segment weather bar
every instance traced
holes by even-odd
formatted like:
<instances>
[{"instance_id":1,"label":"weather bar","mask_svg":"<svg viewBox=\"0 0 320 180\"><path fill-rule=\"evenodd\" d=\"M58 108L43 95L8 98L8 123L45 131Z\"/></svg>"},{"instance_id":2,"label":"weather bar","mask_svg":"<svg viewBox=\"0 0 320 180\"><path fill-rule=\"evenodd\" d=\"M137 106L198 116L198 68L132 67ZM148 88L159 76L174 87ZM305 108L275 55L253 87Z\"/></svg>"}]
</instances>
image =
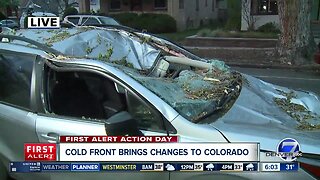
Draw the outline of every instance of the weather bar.
<instances>
[{"instance_id":1,"label":"weather bar","mask_svg":"<svg viewBox=\"0 0 320 180\"><path fill-rule=\"evenodd\" d=\"M159 172L168 171L191 172L201 172L205 171L210 172L225 172L223 171L230 172L258 172L256 171L265 172L270 172L297 171L299 166L298 162L286 163L267 163L247 162L241 163L237 162L233 163L212 163L208 162L184 163L159 163L149 163L151 162L143 163L109 163L105 162L101 163L83 162L69 162L71 163L63 162L11 162L9 167L10 173L48 172L112 172L116 171L127 172L132 172L136 171L143 172Z\"/></svg>"}]
</instances>

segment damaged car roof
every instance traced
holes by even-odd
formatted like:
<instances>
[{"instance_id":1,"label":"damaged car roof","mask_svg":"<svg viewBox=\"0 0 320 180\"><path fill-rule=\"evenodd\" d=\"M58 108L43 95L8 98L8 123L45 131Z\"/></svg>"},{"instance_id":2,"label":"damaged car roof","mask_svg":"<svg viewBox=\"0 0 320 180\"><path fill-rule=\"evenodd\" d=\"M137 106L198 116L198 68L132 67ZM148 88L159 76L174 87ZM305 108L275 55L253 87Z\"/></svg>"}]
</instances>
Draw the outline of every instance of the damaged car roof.
<instances>
[{"instance_id":1,"label":"damaged car roof","mask_svg":"<svg viewBox=\"0 0 320 180\"><path fill-rule=\"evenodd\" d=\"M32 39L55 49L67 56L72 56L97 59L110 62L125 59L135 67L133 68L142 69L147 69L151 67L153 62L160 52L160 51L153 48L149 45L140 41L137 37L129 37L133 35L121 30L113 29L106 32L103 28L83 27L84 28L60 29L43 31L45 30L22 30L16 34L19 36L26 37L32 37Z\"/></svg>"}]
</instances>

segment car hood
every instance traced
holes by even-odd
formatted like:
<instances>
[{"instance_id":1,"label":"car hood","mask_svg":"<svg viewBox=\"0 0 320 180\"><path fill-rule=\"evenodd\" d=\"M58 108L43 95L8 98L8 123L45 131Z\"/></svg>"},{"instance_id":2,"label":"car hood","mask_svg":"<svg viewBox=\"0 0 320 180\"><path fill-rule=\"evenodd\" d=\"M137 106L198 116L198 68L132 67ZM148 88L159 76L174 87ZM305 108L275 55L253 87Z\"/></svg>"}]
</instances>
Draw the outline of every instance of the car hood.
<instances>
[{"instance_id":1,"label":"car hood","mask_svg":"<svg viewBox=\"0 0 320 180\"><path fill-rule=\"evenodd\" d=\"M309 92L297 91L291 90L287 88L274 85L250 76L243 74L243 80L244 80L241 92L235 103L227 113L216 121L210 124L221 131L230 142L260 142L261 149L269 151L275 151L278 144L283 138L294 138L300 143L302 152L308 153L319 154L320 150L319 142L320 136L320 104L319 97L314 94ZM289 109L291 105L292 110Z\"/></svg>"}]
</instances>

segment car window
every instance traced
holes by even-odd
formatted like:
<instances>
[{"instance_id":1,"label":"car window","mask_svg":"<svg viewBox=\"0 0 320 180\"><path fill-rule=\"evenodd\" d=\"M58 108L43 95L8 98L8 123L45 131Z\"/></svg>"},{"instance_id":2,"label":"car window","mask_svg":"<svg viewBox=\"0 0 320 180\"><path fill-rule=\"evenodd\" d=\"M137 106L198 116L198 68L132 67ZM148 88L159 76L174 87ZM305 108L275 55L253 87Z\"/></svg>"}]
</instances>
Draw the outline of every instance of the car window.
<instances>
[{"instance_id":1,"label":"car window","mask_svg":"<svg viewBox=\"0 0 320 180\"><path fill-rule=\"evenodd\" d=\"M84 17L82 20L81 24L84 25L99 25L100 24L98 20L96 18L88 17Z\"/></svg>"},{"instance_id":2,"label":"car window","mask_svg":"<svg viewBox=\"0 0 320 180\"><path fill-rule=\"evenodd\" d=\"M66 19L76 25L78 24L80 18L78 17L69 17Z\"/></svg>"},{"instance_id":3,"label":"car window","mask_svg":"<svg viewBox=\"0 0 320 180\"><path fill-rule=\"evenodd\" d=\"M139 125L140 129L154 131L163 131L164 129L163 121L161 120L161 116L148 104L140 98L134 94L128 91L127 92L126 91L127 95L128 108L129 112L134 118L134 119L138 120Z\"/></svg>"},{"instance_id":4,"label":"car window","mask_svg":"<svg viewBox=\"0 0 320 180\"><path fill-rule=\"evenodd\" d=\"M99 17L100 21L104 24L109 25L119 25L119 23L113 19L112 18L104 17Z\"/></svg>"},{"instance_id":5,"label":"car window","mask_svg":"<svg viewBox=\"0 0 320 180\"><path fill-rule=\"evenodd\" d=\"M131 93L125 93L130 91L126 91L124 87L117 85L111 80L103 76L94 73L84 72L57 72L50 69L47 74L48 79L47 82L47 97L49 104L48 111L57 115L68 116L93 120L105 120L122 111L126 111L130 113L132 117L138 121L139 128L144 130L165 131L163 124L163 121L160 114L137 96Z\"/></svg>"},{"instance_id":6,"label":"car window","mask_svg":"<svg viewBox=\"0 0 320 180\"><path fill-rule=\"evenodd\" d=\"M17 106L29 109L30 107L30 102L31 82L33 66L34 58L30 56L30 57L17 54L11 55L0 53L0 87L1 85L0 92L0 101L11 104Z\"/></svg>"}]
</instances>

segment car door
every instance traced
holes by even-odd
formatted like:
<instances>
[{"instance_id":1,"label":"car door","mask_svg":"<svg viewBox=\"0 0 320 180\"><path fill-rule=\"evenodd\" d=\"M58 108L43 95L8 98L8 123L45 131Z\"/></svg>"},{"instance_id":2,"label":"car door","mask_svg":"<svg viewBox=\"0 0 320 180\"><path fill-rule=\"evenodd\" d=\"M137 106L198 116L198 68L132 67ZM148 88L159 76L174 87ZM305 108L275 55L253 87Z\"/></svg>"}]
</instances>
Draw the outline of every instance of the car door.
<instances>
[{"instance_id":1,"label":"car door","mask_svg":"<svg viewBox=\"0 0 320 180\"><path fill-rule=\"evenodd\" d=\"M34 89L36 78L34 70L36 56L31 54L17 52L13 51L1 50L0 53L0 122L0 163L6 166L6 170L10 161L24 161L24 143L33 142L38 142L37 134L35 132L36 116L36 110L34 106Z\"/></svg>"},{"instance_id":2,"label":"car door","mask_svg":"<svg viewBox=\"0 0 320 180\"><path fill-rule=\"evenodd\" d=\"M107 135L104 121L115 113L121 111L125 111L121 105L122 99L116 99L117 93L116 86L112 80L87 68L84 69L73 65L72 67L61 65L63 67L57 67L49 62L47 64L43 63L39 63L38 69L41 74L42 83L39 92L43 98L39 102L44 108L43 113L39 113L36 119L36 131L40 142L47 143L57 143L59 135ZM58 173L50 174L50 179L86 179L90 178L99 179L128 179L129 177L133 179L169 179L169 173L163 172L159 177L159 173L153 172L148 173L140 172L131 173L125 172L113 172L111 173L92 173L88 174L80 173ZM97 106L97 101L101 105L104 113L99 112L100 107ZM152 135L146 131L144 135ZM163 131L161 135L167 135ZM104 85L108 85L104 90ZM95 91L97 94L92 95ZM89 109L93 110L92 114ZM70 96L76 95L74 98ZM76 100L76 103L71 102ZM111 96L108 95L112 92ZM107 98L104 97L106 94Z\"/></svg>"}]
</instances>

